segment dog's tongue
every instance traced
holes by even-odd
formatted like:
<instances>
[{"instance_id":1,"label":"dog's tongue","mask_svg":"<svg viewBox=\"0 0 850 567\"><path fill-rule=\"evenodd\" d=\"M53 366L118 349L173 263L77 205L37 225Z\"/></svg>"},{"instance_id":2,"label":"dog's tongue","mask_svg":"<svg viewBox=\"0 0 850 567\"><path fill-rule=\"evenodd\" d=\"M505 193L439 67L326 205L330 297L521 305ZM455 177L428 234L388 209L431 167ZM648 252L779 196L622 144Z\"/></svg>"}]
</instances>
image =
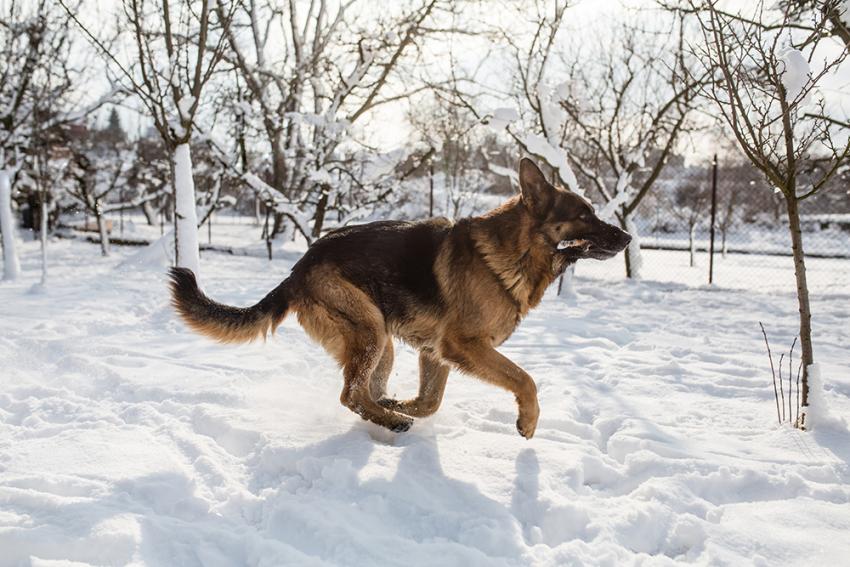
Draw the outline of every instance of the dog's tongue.
<instances>
[{"instance_id":1,"label":"dog's tongue","mask_svg":"<svg viewBox=\"0 0 850 567\"><path fill-rule=\"evenodd\" d=\"M573 239L571 240L563 240L558 243L557 249L562 250L572 248L580 248L584 247L589 244L587 240L583 239Z\"/></svg>"}]
</instances>

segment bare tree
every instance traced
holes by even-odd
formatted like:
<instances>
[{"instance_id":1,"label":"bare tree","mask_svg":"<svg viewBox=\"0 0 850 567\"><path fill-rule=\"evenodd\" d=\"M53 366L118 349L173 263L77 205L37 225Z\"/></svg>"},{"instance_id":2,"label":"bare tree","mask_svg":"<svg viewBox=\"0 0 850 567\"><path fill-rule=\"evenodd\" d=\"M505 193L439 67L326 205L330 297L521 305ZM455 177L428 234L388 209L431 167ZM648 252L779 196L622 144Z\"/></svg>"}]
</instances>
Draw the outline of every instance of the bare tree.
<instances>
[{"instance_id":1,"label":"bare tree","mask_svg":"<svg viewBox=\"0 0 850 567\"><path fill-rule=\"evenodd\" d=\"M612 37L605 37L591 54L575 41L559 41L568 6L564 3L535 2L518 7L534 24L526 34L518 33L515 24L495 30L496 37L508 46L514 66L515 102L520 111L516 120L499 110L491 113L482 112L469 97L466 106L483 120L505 126L507 131L525 152L536 155L550 166L555 182L581 193L576 175L588 184L595 198L604 204L602 216L612 216L634 237L625 257L627 277L639 277L639 240L632 216L661 173L687 123L697 79L687 68L691 63L683 52L683 30L680 18L665 18L663 28L651 29L648 23L620 23Z\"/></svg>"},{"instance_id":2,"label":"bare tree","mask_svg":"<svg viewBox=\"0 0 850 567\"><path fill-rule=\"evenodd\" d=\"M703 218L706 208L710 202L710 195L705 185L693 179L687 179L677 188L673 197L674 206L671 211L685 224L688 231L689 247L689 267L695 267L696 246L695 241L696 229Z\"/></svg>"},{"instance_id":3,"label":"bare tree","mask_svg":"<svg viewBox=\"0 0 850 567\"><path fill-rule=\"evenodd\" d=\"M270 172L258 186L256 176L248 181L267 195L266 202L276 207L273 234L281 230L282 222L288 218L309 241L321 234L327 212L343 201L338 186L342 182L371 194L363 200L372 200L384 192L358 176L353 156L362 156L363 152L341 150L341 144L350 140L350 128L377 106L402 99L421 86L409 88L396 78L405 56L414 49L437 5L438 0L426 0L388 5L386 11L370 13L369 19L362 18L364 5L354 1L337 3L321 0L304 4L294 1L247 0L218 2L219 12L235 11L235 16L225 28L229 49L227 57L242 79L249 95L245 100L258 115L263 139L270 156ZM313 228L308 228L301 217L307 213Z\"/></svg>"},{"instance_id":4,"label":"bare tree","mask_svg":"<svg viewBox=\"0 0 850 567\"><path fill-rule=\"evenodd\" d=\"M67 12L48 0L33 2L12 2L3 4L0 16L0 186L16 190L22 171L27 170L37 195L42 251L42 284L47 282L47 234L50 203L58 201L50 195L56 180L51 174L51 151L56 143L56 135L66 126L79 121L105 103L114 100L119 91L114 89L93 100L90 93L84 91L88 69L84 55L79 52L69 29ZM4 256L9 256L11 266L16 265L12 227L4 228ZM7 210L0 214L0 219L11 219L11 212ZM4 206L6 199L0 199L0 206ZM79 8L79 2L75 2L73 9Z\"/></svg>"},{"instance_id":5,"label":"bare tree","mask_svg":"<svg viewBox=\"0 0 850 567\"><path fill-rule=\"evenodd\" d=\"M781 194L784 199L792 246L800 320L800 341L802 349L802 412L797 427L808 427L809 374L814 361L809 294L799 208L802 202L819 192L847 161L850 150L850 140L835 131L846 124L827 115L824 99L816 96L815 89L846 57L846 48L813 62L814 48L833 33L823 18L814 24L815 37L800 37L795 12L788 7L779 12L767 8L760 2L752 9L735 13L720 12L714 2L690 2L686 8L695 15L702 32L702 43L691 46L692 51L715 80L705 85L700 93L711 102L749 160ZM821 164L816 173L803 179L801 172L813 162ZM812 2L824 14L829 14L830 2Z\"/></svg>"},{"instance_id":6,"label":"bare tree","mask_svg":"<svg viewBox=\"0 0 850 567\"><path fill-rule=\"evenodd\" d=\"M446 216L456 219L469 213L468 207L476 192L475 188L480 187L485 182L482 170L475 166L484 138L480 122L458 104L449 100L444 95L434 97L433 101L418 101L408 113L408 119L419 136L426 140L428 145L437 148L432 163L440 181L446 202L443 212Z\"/></svg>"},{"instance_id":7,"label":"bare tree","mask_svg":"<svg viewBox=\"0 0 850 567\"><path fill-rule=\"evenodd\" d=\"M199 273L198 225L190 143L195 129L204 89L222 58L226 47L223 31L232 15L228 10L216 9L217 3L209 0L194 2L187 0L148 2L144 0L123 0L119 15L119 26L130 33L126 39L134 48L131 62L120 62L118 51L79 20L63 1L59 0L68 13L107 60L120 83L135 94L151 119L169 153L175 218L175 263Z\"/></svg>"}]
</instances>

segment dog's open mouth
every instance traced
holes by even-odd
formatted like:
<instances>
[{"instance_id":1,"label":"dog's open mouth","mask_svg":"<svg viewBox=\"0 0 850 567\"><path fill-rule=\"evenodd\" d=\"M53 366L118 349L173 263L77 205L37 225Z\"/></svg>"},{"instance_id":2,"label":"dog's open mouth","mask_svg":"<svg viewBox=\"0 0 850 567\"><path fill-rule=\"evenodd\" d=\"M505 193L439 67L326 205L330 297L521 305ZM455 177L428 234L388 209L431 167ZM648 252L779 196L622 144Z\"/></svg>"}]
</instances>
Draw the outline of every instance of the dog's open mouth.
<instances>
[{"instance_id":1,"label":"dog's open mouth","mask_svg":"<svg viewBox=\"0 0 850 567\"><path fill-rule=\"evenodd\" d=\"M575 251L587 250L591 246L591 242L586 239L572 239L570 240L563 240L558 243L557 248L559 250L577 250Z\"/></svg>"},{"instance_id":2,"label":"dog's open mouth","mask_svg":"<svg viewBox=\"0 0 850 567\"><path fill-rule=\"evenodd\" d=\"M599 244L588 239L571 239L560 241L557 246L557 250L562 253L571 254L585 258L599 259L601 260L611 258L623 249L618 247L611 248Z\"/></svg>"}]
</instances>

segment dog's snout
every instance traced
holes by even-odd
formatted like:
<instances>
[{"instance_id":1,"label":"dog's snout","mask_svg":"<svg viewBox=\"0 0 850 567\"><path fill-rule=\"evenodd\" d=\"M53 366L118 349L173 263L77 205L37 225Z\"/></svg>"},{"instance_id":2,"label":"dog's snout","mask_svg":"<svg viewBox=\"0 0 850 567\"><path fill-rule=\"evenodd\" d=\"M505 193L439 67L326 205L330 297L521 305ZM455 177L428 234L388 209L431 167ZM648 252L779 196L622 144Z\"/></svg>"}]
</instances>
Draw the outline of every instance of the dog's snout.
<instances>
[{"instance_id":1,"label":"dog's snout","mask_svg":"<svg viewBox=\"0 0 850 567\"><path fill-rule=\"evenodd\" d=\"M623 238L624 246L628 246L632 240L632 236L628 233L627 232L623 232Z\"/></svg>"}]
</instances>

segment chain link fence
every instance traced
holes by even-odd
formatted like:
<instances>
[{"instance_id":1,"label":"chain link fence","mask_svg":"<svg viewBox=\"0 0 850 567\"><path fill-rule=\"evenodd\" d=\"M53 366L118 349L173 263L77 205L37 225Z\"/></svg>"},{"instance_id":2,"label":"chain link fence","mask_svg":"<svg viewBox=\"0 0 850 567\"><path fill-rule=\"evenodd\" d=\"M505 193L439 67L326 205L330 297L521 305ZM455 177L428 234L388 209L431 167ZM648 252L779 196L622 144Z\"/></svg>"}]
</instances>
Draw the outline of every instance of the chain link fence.
<instances>
[{"instance_id":1,"label":"chain link fence","mask_svg":"<svg viewBox=\"0 0 850 567\"><path fill-rule=\"evenodd\" d=\"M712 191L711 169L701 168L660 182L656 190L641 203L634 218L642 253L641 277L646 280L706 286L711 278L717 286L776 292L793 292L796 286L785 202L781 195L766 187L759 173L743 166L725 168L719 168L716 191ZM801 202L801 220L809 286L812 293L850 293L850 191L847 178L840 178L822 194ZM579 266L579 271L608 278L625 275L624 261L619 259L590 266ZM712 246L712 209L714 214L714 241Z\"/></svg>"}]
</instances>

